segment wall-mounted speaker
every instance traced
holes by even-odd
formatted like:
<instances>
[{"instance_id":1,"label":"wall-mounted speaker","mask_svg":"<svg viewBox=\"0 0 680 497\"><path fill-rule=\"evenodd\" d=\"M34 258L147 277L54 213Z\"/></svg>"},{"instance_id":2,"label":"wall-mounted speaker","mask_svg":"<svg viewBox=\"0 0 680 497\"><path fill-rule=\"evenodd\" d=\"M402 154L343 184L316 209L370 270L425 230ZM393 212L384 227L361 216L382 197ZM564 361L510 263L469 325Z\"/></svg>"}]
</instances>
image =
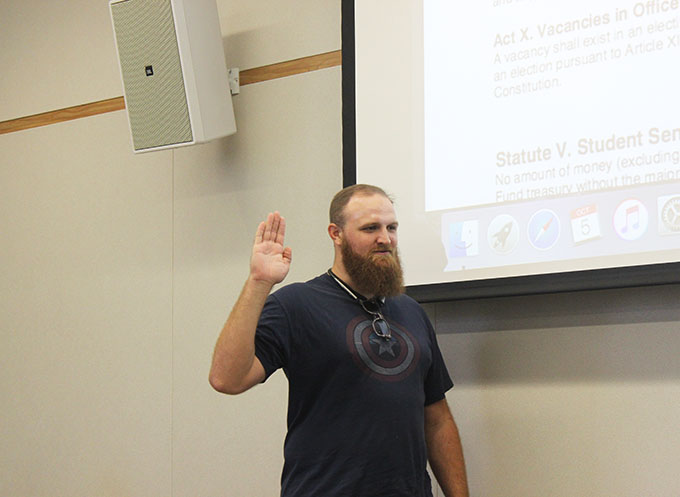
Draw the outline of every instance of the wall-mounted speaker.
<instances>
[{"instance_id":1,"label":"wall-mounted speaker","mask_svg":"<svg viewBox=\"0 0 680 497\"><path fill-rule=\"evenodd\" d=\"M235 133L236 128L217 8L215 0L110 0L109 4L123 83L125 100L134 151L141 152L202 143Z\"/></svg>"}]
</instances>

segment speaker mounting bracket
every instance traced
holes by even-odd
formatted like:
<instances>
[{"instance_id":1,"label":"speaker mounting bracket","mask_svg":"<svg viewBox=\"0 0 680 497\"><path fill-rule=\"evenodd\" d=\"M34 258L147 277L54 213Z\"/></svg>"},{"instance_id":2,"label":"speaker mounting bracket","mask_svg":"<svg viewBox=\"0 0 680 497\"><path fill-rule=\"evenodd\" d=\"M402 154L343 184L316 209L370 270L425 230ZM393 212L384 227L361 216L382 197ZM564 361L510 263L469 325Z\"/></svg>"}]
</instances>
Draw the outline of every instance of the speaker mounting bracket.
<instances>
[{"instance_id":1,"label":"speaker mounting bracket","mask_svg":"<svg viewBox=\"0 0 680 497\"><path fill-rule=\"evenodd\" d=\"M239 68L232 68L228 70L228 78L230 90L231 95L237 95L240 93L239 72Z\"/></svg>"}]
</instances>

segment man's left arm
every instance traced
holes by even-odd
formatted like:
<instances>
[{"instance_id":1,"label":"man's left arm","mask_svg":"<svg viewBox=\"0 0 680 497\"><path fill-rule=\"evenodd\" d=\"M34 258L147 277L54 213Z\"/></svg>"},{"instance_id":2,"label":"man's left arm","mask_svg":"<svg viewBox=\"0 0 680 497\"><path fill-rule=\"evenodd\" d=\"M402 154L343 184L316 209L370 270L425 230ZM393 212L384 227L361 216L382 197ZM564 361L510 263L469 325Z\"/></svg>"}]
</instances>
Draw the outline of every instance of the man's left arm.
<instances>
[{"instance_id":1,"label":"man's left arm","mask_svg":"<svg viewBox=\"0 0 680 497\"><path fill-rule=\"evenodd\" d=\"M430 466L438 482L446 497L469 497L466 473L462 447L458 430L445 398L425 407L425 433Z\"/></svg>"}]
</instances>

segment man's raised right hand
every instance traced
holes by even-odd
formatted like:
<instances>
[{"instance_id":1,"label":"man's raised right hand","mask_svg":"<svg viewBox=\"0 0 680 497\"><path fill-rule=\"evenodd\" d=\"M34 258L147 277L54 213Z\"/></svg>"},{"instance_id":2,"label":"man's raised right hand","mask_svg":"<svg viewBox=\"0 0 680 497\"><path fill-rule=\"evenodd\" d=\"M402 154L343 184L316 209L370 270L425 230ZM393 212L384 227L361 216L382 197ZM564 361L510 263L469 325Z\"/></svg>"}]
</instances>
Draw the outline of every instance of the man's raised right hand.
<instances>
[{"instance_id":1,"label":"man's raised right hand","mask_svg":"<svg viewBox=\"0 0 680 497\"><path fill-rule=\"evenodd\" d=\"M274 285L283 281L289 271L292 258L292 251L290 247L284 247L285 220L277 211L268 215L266 221L261 222L257 230L252 251L250 266L250 278L256 281L267 282Z\"/></svg>"}]
</instances>

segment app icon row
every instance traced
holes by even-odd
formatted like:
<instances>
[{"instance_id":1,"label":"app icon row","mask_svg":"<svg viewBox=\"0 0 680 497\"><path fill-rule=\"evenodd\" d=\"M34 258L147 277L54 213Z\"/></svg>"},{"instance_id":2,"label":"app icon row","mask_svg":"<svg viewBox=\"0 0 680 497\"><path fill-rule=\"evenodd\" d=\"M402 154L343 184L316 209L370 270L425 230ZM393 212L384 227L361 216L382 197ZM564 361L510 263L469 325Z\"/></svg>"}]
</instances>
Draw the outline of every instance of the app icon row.
<instances>
[{"instance_id":1,"label":"app icon row","mask_svg":"<svg viewBox=\"0 0 680 497\"><path fill-rule=\"evenodd\" d=\"M639 239L648 231L650 216L648 207L641 200L630 198L621 202L614 211L612 219L612 228L622 240L630 241ZM526 235L531 246L538 250L549 250L556 244L562 233L562 223L558 215L552 210L547 208L538 210L532 214L526 226ZM570 210L567 229L571 232L571 237L574 244L580 244L596 240L602 237L601 218L597 204L588 204ZM500 254L511 253L520 242L520 225L516 218L508 214L499 214L489 224L486 235L486 241L493 252ZM453 222L449 226L449 257L467 257L479 254L479 220L474 220ZM657 197L656 205L659 235L680 235L680 194Z\"/></svg>"}]
</instances>

